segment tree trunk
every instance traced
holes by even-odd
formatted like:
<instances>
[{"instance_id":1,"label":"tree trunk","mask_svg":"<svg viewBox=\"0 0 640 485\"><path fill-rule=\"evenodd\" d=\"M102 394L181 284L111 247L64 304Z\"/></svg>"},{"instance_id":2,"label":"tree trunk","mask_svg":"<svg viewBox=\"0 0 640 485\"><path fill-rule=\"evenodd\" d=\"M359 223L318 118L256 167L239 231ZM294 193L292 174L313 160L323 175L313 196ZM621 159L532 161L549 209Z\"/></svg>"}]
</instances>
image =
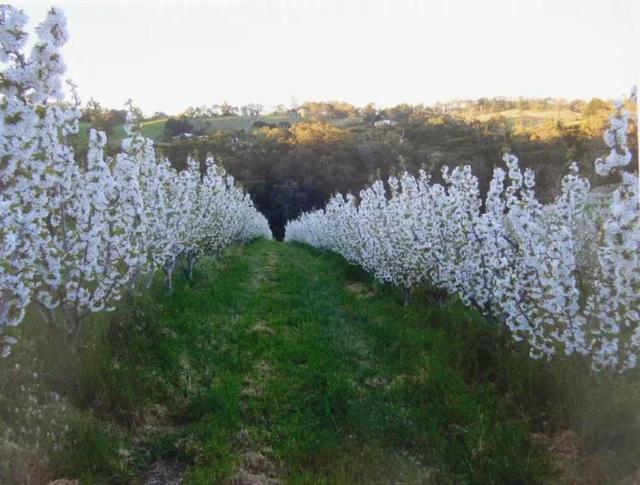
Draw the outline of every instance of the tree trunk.
<instances>
[{"instance_id":1,"label":"tree trunk","mask_svg":"<svg viewBox=\"0 0 640 485\"><path fill-rule=\"evenodd\" d=\"M39 300L37 307L40 314L54 332L57 333L60 331L60 326L58 321L57 323L55 316L54 311L43 304Z\"/></svg>"},{"instance_id":2,"label":"tree trunk","mask_svg":"<svg viewBox=\"0 0 640 485\"><path fill-rule=\"evenodd\" d=\"M193 271L195 266L196 260L196 259L195 255L190 255L188 258L188 271L189 279L192 280L193 278Z\"/></svg>"},{"instance_id":3,"label":"tree trunk","mask_svg":"<svg viewBox=\"0 0 640 485\"><path fill-rule=\"evenodd\" d=\"M411 293L411 287L406 287L403 289L404 305L405 307L409 305Z\"/></svg>"},{"instance_id":4,"label":"tree trunk","mask_svg":"<svg viewBox=\"0 0 640 485\"><path fill-rule=\"evenodd\" d=\"M150 289L153 283L154 278L155 274L155 271L149 271L145 278L144 285L145 289L148 290Z\"/></svg>"},{"instance_id":5,"label":"tree trunk","mask_svg":"<svg viewBox=\"0 0 640 485\"><path fill-rule=\"evenodd\" d=\"M173 288L172 283L172 277L175 265L175 261L170 261L172 262L166 263L164 268L165 272L165 288L168 292L172 292Z\"/></svg>"},{"instance_id":6,"label":"tree trunk","mask_svg":"<svg viewBox=\"0 0 640 485\"><path fill-rule=\"evenodd\" d=\"M79 349L79 342L81 323L81 318L76 308L69 309L65 309L66 323L68 327L67 335L73 354L77 354Z\"/></svg>"}]
</instances>

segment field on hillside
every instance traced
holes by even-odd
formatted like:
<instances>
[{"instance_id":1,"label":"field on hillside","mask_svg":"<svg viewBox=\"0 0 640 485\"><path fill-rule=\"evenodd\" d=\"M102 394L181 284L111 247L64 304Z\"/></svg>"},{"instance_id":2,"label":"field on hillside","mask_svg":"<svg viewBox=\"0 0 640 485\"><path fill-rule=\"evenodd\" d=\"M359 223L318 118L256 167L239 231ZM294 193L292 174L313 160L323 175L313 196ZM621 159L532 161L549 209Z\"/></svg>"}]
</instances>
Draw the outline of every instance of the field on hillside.
<instances>
[{"instance_id":1,"label":"field on hillside","mask_svg":"<svg viewBox=\"0 0 640 485\"><path fill-rule=\"evenodd\" d=\"M241 130L250 131L256 121L272 124L287 123L292 124L304 121L308 121L296 114L279 115L275 114L269 114L256 117L250 116L231 116L207 118L199 118L191 119L195 130L201 131L207 134L217 131L230 132ZM163 137L166 119L158 119L141 122L141 129L142 135L156 141ZM114 148L119 146L125 136L124 125L120 124L114 127L108 139L109 145ZM331 120L330 123L336 126L344 128L361 125L362 121L358 116L341 119ZM84 122L80 124L77 140L80 146L85 146L88 142L89 123Z\"/></svg>"},{"instance_id":2,"label":"field on hillside","mask_svg":"<svg viewBox=\"0 0 640 485\"><path fill-rule=\"evenodd\" d=\"M250 130L254 122L259 121L272 124L285 123L293 124L301 121L301 117L296 114L284 114L282 115L275 114L254 116L231 116L207 118L200 118L192 119L195 129L201 129L208 133L215 131L221 131L228 132L240 130Z\"/></svg>"},{"instance_id":3,"label":"field on hillside","mask_svg":"<svg viewBox=\"0 0 640 485\"><path fill-rule=\"evenodd\" d=\"M142 135L154 140L159 138L163 133L165 123L166 119L145 121L141 122L141 131ZM119 146L126 135L124 129L124 125L120 124L114 127L108 138L109 145L115 148ZM91 125L85 122L81 122L77 136L79 145L86 146L88 142L88 135Z\"/></svg>"},{"instance_id":4,"label":"field on hillside","mask_svg":"<svg viewBox=\"0 0 640 485\"><path fill-rule=\"evenodd\" d=\"M272 124L287 123L292 124L308 120L296 114L289 114L283 115L272 114L255 117L251 116L231 116L208 118L201 118L191 119L196 130L201 130L206 134L217 131L230 132L241 130L250 130L254 122L259 121ZM513 122L520 122L527 126L532 126L550 120L556 120L571 124L579 124L581 120L581 114L569 111L543 111L509 110L500 112L469 117L465 116L468 120L477 119L481 121L487 121L497 116L502 116ZM141 122L142 134L150 139L157 140L162 136L166 119L158 119ZM361 117L354 116L341 119L328 120L329 123L341 128L348 128L361 126L363 122ZM109 144L115 147L119 145L125 136L124 128L121 123L114 128L109 138ZM86 145L90 124L82 122L80 126L78 139L81 145Z\"/></svg>"},{"instance_id":5,"label":"field on hillside","mask_svg":"<svg viewBox=\"0 0 640 485\"><path fill-rule=\"evenodd\" d=\"M493 113L478 115L474 117L469 117L469 119L475 118L481 121L486 121L499 116L504 117L515 122L521 122L526 126L538 124L547 120L560 121L570 124L580 123L582 115L573 111L565 110L557 110L541 111L525 110L511 109L513 110L500 111Z\"/></svg>"}]
</instances>

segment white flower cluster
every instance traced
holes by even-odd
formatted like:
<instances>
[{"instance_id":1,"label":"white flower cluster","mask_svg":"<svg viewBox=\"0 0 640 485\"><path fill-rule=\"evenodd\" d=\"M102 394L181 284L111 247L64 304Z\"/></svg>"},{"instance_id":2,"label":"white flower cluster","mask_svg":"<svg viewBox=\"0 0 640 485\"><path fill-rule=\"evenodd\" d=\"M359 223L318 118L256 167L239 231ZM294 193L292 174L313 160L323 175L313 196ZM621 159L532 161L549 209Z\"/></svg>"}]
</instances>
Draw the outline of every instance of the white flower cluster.
<instances>
[{"instance_id":1,"label":"white flower cluster","mask_svg":"<svg viewBox=\"0 0 640 485\"><path fill-rule=\"evenodd\" d=\"M90 131L87 158L79 161L66 139L79 128L79 103L74 92L73 103L65 102L61 78L65 68L59 49L67 40L65 20L61 10L52 9L37 30L38 39L28 56L23 52L27 38L24 28L26 17L20 10L4 4L0 9L0 268L0 338L3 328L20 323L29 304L34 301L52 325L63 325L72 341L77 338L81 319L87 314L108 309L127 286L160 268L166 270L168 283L178 260L184 260L191 271L196 257L204 253L217 253L233 242L272 236L267 221L254 207L248 195L234 185L234 180L208 159L204 167L191 159L187 169L179 174L167 160L157 157L152 142L141 136L131 107L121 152L114 157L105 156L106 135L102 132ZM7 346L16 340L6 335L3 341Z\"/></svg>"},{"instance_id":2,"label":"white flower cluster","mask_svg":"<svg viewBox=\"0 0 640 485\"><path fill-rule=\"evenodd\" d=\"M443 171L443 184L433 183L427 173L389 178L387 186L379 180L359 193L359 197L335 195L324 209L304 214L286 225L285 241L298 241L337 252L353 263L361 266L378 278L409 290L416 285L424 285L459 297L489 318L505 322L517 340L527 340L534 358L576 353L589 356L595 369L623 369L636 367L640 344L640 215L637 174L621 170L631 161L631 154L627 144L627 113L619 102L604 138L611 151L607 158L596 162L597 172L602 175L618 172L620 181L608 202L596 204L589 195L589 182L579 175L575 162L562 181L562 190L553 202L544 205L536 198L534 172L520 169L517 157L505 155L506 170L495 168L488 193L481 199L478 181L468 166Z\"/></svg>"}]
</instances>

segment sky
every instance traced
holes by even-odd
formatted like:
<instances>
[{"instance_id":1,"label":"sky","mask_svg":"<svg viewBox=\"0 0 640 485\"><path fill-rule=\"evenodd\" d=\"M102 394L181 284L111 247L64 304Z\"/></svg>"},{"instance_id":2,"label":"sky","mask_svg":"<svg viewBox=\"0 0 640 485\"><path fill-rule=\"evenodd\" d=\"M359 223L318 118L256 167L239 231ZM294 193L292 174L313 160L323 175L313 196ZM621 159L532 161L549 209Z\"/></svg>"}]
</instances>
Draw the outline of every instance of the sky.
<instances>
[{"instance_id":1,"label":"sky","mask_svg":"<svg viewBox=\"0 0 640 485\"><path fill-rule=\"evenodd\" d=\"M51 3L64 9L71 38L62 50L70 77L78 86L83 102L92 97L108 108L121 108L129 97L148 115L157 110L175 115L190 106L219 104L226 100L235 106L254 102L269 106L314 100L342 100L361 106L373 101L379 107L408 103L431 104L438 101L498 96L517 97L614 98L626 93L639 79L640 0L355 0L172 1L28 1L12 2L28 14L30 32L43 18Z\"/></svg>"}]
</instances>

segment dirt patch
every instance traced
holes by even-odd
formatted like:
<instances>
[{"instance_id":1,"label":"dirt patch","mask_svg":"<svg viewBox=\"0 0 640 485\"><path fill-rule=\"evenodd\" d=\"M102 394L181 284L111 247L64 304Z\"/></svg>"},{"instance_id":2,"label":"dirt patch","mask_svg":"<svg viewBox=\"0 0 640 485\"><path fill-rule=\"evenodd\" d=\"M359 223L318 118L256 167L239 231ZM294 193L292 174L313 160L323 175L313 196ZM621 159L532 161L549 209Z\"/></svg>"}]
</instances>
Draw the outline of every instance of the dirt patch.
<instances>
[{"instance_id":1,"label":"dirt patch","mask_svg":"<svg viewBox=\"0 0 640 485\"><path fill-rule=\"evenodd\" d=\"M234 449L239 453L240 459L239 467L231 478L224 482L228 485L274 485L282 483L280 479L281 473L279 468L271 457L273 453L272 449L268 447L260 447L253 441L249 432L244 427L233 435L232 440Z\"/></svg>"},{"instance_id":2,"label":"dirt patch","mask_svg":"<svg viewBox=\"0 0 640 485\"><path fill-rule=\"evenodd\" d=\"M179 485L182 483L186 468L185 464L179 462L159 460L153 464L144 481L145 485Z\"/></svg>"},{"instance_id":3,"label":"dirt patch","mask_svg":"<svg viewBox=\"0 0 640 485\"><path fill-rule=\"evenodd\" d=\"M582 448L582 444L580 438L577 433L571 430L566 430L549 435L538 433L532 435L533 442L544 448L548 451L551 461L552 468L556 475L556 479L557 483L593 485L603 483L603 478L598 466L598 460L594 457L585 456Z\"/></svg>"},{"instance_id":4,"label":"dirt patch","mask_svg":"<svg viewBox=\"0 0 640 485\"><path fill-rule=\"evenodd\" d=\"M255 274L252 278L250 284L251 289L255 290L264 284L267 280L267 276L261 273L259 274Z\"/></svg>"},{"instance_id":5,"label":"dirt patch","mask_svg":"<svg viewBox=\"0 0 640 485\"><path fill-rule=\"evenodd\" d=\"M375 294L366 285L360 282L352 282L345 285L345 290L349 293L354 295L359 298L370 298Z\"/></svg>"},{"instance_id":6,"label":"dirt patch","mask_svg":"<svg viewBox=\"0 0 640 485\"><path fill-rule=\"evenodd\" d=\"M274 464L265 454L255 451L247 451L242 456L242 463L236 474L227 483L234 485L276 485L282 483L278 477L279 473L277 468Z\"/></svg>"},{"instance_id":7,"label":"dirt patch","mask_svg":"<svg viewBox=\"0 0 640 485\"><path fill-rule=\"evenodd\" d=\"M390 384L388 380L381 377L374 376L367 379L366 378L365 384L370 387L377 388L383 388L388 389Z\"/></svg>"},{"instance_id":8,"label":"dirt patch","mask_svg":"<svg viewBox=\"0 0 640 485\"><path fill-rule=\"evenodd\" d=\"M265 383L269 376L271 368L268 362L262 360L255 365L253 372L247 375L244 380L242 389L240 393L240 408L243 414L247 414L249 410L249 403L251 399L259 398L263 395Z\"/></svg>"},{"instance_id":9,"label":"dirt patch","mask_svg":"<svg viewBox=\"0 0 640 485\"><path fill-rule=\"evenodd\" d=\"M271 272L275 271L277 267L278 261L279 261L277 256L273 253L269 253L267 257L265 266L267 270Z\"/></svg>"},{"instance_id":10,"label":"dirt patch","mask_svg":"<svg viewBox=\"0 0 640 485\"><path fill-rule=\"evenodd\" d=\"M235 433L232 437L232 441L233 447L237 450L247 450L251 445L251 438L249 432L245 428L241 428L240 430Z\"/></svg>"},{"instance_id":11,"label":"dirt patch","mask_svg":"<svg viewBox=\"0 0 640 485\"><path fill-rule=\"evenodd\" d=\"M250 289L256 290L264 284L269 283L274 281L274 276L277 270L278 263L279 261L277 256L273 253L269 253L264 260L263 269L253 275L250 284Z\"/></svg>"},{"instance_id":12,"label":"dirt patch","mask_svg":"<svg viewBox=\"0 0 640 485\"><path fill-rule=\"evenodd\" d=\"M52 473L42 455L38 453L34 450L23 447L7 439L0 440L0 483L27 485L47 484L55 477ZM64 485L64 478L62 482Z\"/></svg>"},{"instance_id":13,"label":"dirt patch","mask_svg":"<svg viewBox=\"0 0 640 485\"><path fill-rule=\"evenodd\" d=\"M266 476L273 477L277 476L277 471L275 466L264 454L253 451L248 451L243 457L244 467L253 473L262 474Z\"/></svg>"},{"instance_id":14,"label":"dirt patch","mask_svg":"<svg viewBox=\"0 0 640 485\"><path fill-rule=\"evenodd\" d=\"M260 474L255 474L248 472L244 470L240 470L235 476L226 482L227 484L232 485L278 485L282 483L280 480L268 477L264 475Z\"/></svg>"},{"instance_id":15,"label":"dirt patch","mask_svg":"<svg viewBox=\"0 0 640 485\"><path fill-rule=\"evenodd\" d=\"M253 326L248 329L249 333L260 333L272 335L274 334L274 331L268 325L266 321L262 320L258 320Z\"/></svg>"},{"instance_id":16,"label":"dirt patch","mask_svg":"<svg viewBox=\"0 0 640 485\"><path fill-rule=\"evenodd\" d=\"M243 428L232 436L234 448L241 453L241 463L235 474L224 483L231 485L277 485L281 483L278 468L269 457L272 452L269 448L261 448L253 442L248 431ZM249 408L249 400L263 396L265 383L271 372L271 366L266 360L260 360L255 365L253 370L245 377L240 395L240 405L242 412L246 414ZM264 321L258 321L249 331L273 333Z\"/></svg>"}]
</instances>

